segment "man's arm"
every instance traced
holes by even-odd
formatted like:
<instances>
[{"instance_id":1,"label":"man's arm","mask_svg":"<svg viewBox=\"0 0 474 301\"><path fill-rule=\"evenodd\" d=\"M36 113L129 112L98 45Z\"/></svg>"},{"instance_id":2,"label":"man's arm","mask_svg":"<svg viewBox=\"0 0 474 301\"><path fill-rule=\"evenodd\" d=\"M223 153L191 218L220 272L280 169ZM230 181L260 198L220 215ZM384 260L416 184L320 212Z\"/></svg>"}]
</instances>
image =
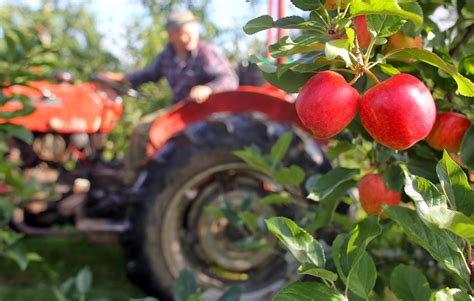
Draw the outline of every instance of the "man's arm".
<instances>
[{"instance_id":1,"label":"man's arm","mask_svg":"<svg viewBox=\"0 0 474 301\"><path fill-rule=\"evenodd\" d=\"M148 82L155 82L159 81L162 77L161 69L160 67L162 56L160 53L155 59L152 63L143 69L138 71L132 72L125 75L126 80L131 84L134 89L141 85Z\"/></svg>"}]
</instances>

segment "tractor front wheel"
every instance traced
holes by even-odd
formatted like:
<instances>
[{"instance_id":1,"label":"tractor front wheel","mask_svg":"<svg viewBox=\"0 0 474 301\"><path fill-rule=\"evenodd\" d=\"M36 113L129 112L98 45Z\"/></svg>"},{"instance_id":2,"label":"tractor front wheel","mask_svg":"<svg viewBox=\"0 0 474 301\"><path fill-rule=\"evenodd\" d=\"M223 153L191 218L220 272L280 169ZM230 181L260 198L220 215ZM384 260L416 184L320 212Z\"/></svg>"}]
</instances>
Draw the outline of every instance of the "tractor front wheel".
<instances>
[{"instance_id":1,"label":"tractor front wheel","mask_svg":"<svg viewBox=\"0 0 474 301\"><path fill-rule=\"evenodd\" d=\"M243 162L232 153L252 144L267 152L281 134L293 127L250 115L238 116L229 116L211 121L205 121L194 124L170 140L157 156L151 160L142 175L131 204L130 217L131 227L124 237L129 273L136 284L163 300L172 300L172 288L181 270L186 269L192 272L204 291L202 300L217 300L230 286L239 285L243 291L240 301L269 300L271 296L293 279L297 266L282 255L284 251L271 235L257 233L241 222L238 212L248 212L260 217L258 223L262 229L263 217L282 216L297 218L301 211L290 205L254 206L255 201L279 189L272 179ZM322 152L313 144L313 153L308 152L308 146L301 134L294 137L284 163L300 165L309 175L326 172L330 167Z\"/></svg>"}]
</instances>

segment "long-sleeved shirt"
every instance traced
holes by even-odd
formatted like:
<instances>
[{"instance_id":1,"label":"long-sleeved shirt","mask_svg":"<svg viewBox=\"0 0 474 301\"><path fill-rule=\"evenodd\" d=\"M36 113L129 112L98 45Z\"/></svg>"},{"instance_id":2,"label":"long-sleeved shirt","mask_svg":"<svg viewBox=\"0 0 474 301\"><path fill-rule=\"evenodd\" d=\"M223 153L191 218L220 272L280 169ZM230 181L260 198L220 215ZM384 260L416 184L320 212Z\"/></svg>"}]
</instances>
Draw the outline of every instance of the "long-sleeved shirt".
<instances>
[{"instance_id":1,"label":"long-sleeved shirt","mask_svg":"<svg viewBox=\"0 0 474 301\"><path fill-rule=\"evenodd\" d=\"M171 44L168 44L164 50L157 56L153 62L142 70L127 74L127 78L131 83L134 88L146 82L158 82L162 77L166 78L173 92L173 100L176 102L184 99L189 96L192 87L199 85L205 85L211 88L213 93L228 90L235 90L238 86L238 78L236 74L228 61L220 52L216 47L206 43L200 42L197 48L189 54L186 58L180 59L176 54Z\"/></svg>"}]
</instances>

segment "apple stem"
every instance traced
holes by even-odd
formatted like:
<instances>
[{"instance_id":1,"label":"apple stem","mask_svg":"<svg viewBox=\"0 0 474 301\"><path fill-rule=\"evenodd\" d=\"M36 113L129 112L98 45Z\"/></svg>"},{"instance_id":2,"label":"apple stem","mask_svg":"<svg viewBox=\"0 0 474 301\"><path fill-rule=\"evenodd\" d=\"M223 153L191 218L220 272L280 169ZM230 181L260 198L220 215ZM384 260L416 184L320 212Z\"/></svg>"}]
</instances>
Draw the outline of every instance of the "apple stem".
<instances>
[{"instance_id":1,"label":"apple stem","mask_svg":"<svg viewBox=\"0 0 474 301\"><path fill-rule=\"evenodd\" d=\"M354 85L361 76L361 73L359 72L357 72L354 77L351 81L350 83L349 81L349 85L352 85L350 86Z\"/></svg>"},{"instance_id":2,"label":"apple stem","mask_svg":"<svg viewBox=\"0 0 474 301\"><path fill-rule=\"evenodd\" d=\"M378 85L380 82L380 81L373 72L368 69L364 67L363 70L363 72L373 79Z\"/></svg>"}]
</instances>

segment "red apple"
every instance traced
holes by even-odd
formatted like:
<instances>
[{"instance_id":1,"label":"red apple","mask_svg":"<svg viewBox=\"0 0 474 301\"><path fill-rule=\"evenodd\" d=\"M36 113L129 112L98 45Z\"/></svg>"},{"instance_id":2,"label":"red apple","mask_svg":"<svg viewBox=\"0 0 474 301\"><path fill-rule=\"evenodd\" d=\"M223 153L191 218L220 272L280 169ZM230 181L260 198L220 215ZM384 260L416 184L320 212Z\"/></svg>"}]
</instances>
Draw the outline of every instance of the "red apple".
<instances>
[{"instance_id":1,"label":"red apple","mask_svg":"<svg viewBox=\"0 0 474 301\"><path fill-rule=\"evenodd\" d=\"M464 135L467 130L470 126L470 122L464 115L456 113L450 112L443 112L438 114L434 125L430 134L426 139L427 143L434 148L438 150L442 150L445 149L451 152L458 152Z\"/></svg>"},{"instance_id":2,"label":"red apple","mask_svg":"<svg viewBox=\"0 0 474 301\"><path fill-rule=\"evenodd\" d=\"M360 115L363 126L374 139L380 143L390 148L397 150L403 150L409 148L417 142L427 137L433 127L436 117L436 106L432 96L428 88L422 82L412 75L402 73L394 76L378 84L366 91L362 98L360 111Z\"/></svg>"},{"instance_id":3,"label":"red apple","mask_svg":"<svg viewBox=\"0 0 474 301\"><path fill-rule=\"evenodd\" d=\"M383 204L390 206L397 205L400 203L401 193L399 192L391 191L385 184L381 176L377 174L367 174L361 178L358 188L359 190L359 197L361 205L365 212L369 215L380 214L382 205Z\"/></svg>"},{"instance_id":4,"label":"red apple","mask_svg":"<svg viewBox=\"0 0 474 301\"><path fill-rule=\"evenodd\" d=\"M359 44L359 46L363 48L367 48L369 45L371 41L371 36L368 30L367 24L365 16L359 16L355 17L355 29L357 37Z\"/></svg>"},{"instance_id":5,"label":"red apple","mask_svg":"<svg viewBox=\"0 0 474 301\"><path fill-rule=\"evenodd\" d=\"M353 119L357 113L359 107L360 97L358 91L348 84L342 75L332 71L324 71L318 73L309 80L301 90L296 101L296 110L302 122L313 134L317 138L324 139L332 137L344 129Z\"/></svg>"}]
</instances>

